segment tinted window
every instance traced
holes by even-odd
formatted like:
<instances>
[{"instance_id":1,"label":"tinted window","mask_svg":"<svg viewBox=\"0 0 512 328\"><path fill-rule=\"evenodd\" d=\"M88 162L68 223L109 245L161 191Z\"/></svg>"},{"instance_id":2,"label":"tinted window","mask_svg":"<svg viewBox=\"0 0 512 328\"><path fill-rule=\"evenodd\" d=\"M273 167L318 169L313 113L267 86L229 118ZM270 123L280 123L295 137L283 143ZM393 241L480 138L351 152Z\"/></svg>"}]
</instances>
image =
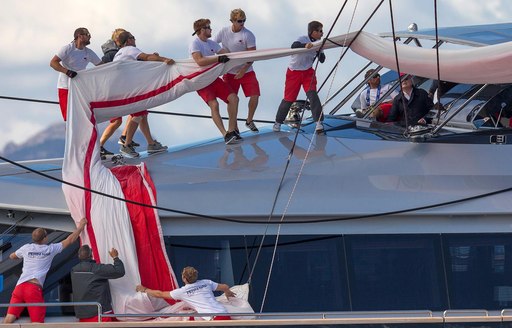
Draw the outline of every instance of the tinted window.
<instances>
[{"instance_id":1,"label":"tinted window","mask_svg":"<svg viewBox=\"0 0 512 328\"><path fill-rule=\"evenodd\" d=\"M447 269L451 307L457 309L463 308L470 309L482 308L487 309L502 309L512 306L512 241L510 236L498 234L464 235L443 235L447 265Z\"/></svg>"},{"instance_id":2,"label":"tinted window","mask_svg":"<svg viewBox=\"0 0 512 328\"><path fill-rule=\"evenodd\" d=\"M439 235L362 235L360 236L346 236L347 255L353 310L401 310L428 309L435 310L447 308L442 260Z\"/></svg>"},{"instance_id":3,"label":"tinted window","mask_svg":"<svg viewBox=\"0 0 512 328\"><path fill-rule=\"evenodd\" d=\"M274 259L270 282L267 289L266 285L274 250L275 236L267 236L256 263L255 259L261 241L260 237L218 236L216 237L166 237L171 262L178 275L184 266L191 265L197 268L201 277L224 283L232 284L228 277L232 274L236 285L246 283L251 269L255 264L254 273L252 277L249 301L255 311L259 311L266 291L263 312L326 311L340 311L349 309L346 274L342 238L341 236L280 236L278 245Z\"/></svg>"}]
</instances>

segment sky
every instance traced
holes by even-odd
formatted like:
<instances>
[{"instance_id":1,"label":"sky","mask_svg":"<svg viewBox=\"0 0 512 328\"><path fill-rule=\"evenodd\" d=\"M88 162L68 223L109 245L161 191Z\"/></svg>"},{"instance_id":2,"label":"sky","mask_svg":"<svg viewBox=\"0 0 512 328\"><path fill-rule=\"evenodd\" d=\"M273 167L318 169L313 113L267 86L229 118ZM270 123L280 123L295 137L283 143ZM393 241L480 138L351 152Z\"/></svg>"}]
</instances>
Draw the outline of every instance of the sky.
<instances>
[{"instance_id":1,"label":"sky","mask_svg":"<svg viewBox=\"0 0 512 328\"><path fill-rule=\"evenodd\" d=\"M157 52L164 56L177 59L189 57L188 46L192 39L192 23L198 18L208 18L212 21L213 35L223 27L229 25L229 14L232 9L242 8L247 14L246 27L256 35L258 49L288 48L298 36L307 34L307 23L313 19L324 23L324 37L332 27L331 36L359 30L380 0L349 0L335 26L333 24L345 1L323 0L252 0L154 0L149 2L129 0L89 1L55 0L24 0L20 1L5 1L0 12L0 29L3 43L0 55L0 96L27 98L57 101L57 73L48 64L60 48L72 40L74 30L79 27L87 27L92 35L90 48L102 57L101 46L118 26L124 28L136 36L138 48L147 53ZM58 105L23 102L0 99L1 131L0 152L8 142L23 143L36 133L62 120ZM512 4L511 0L437 0L438 22L439 27L512 22ZM151 114L149 119L153 135L164 144L171 146L221 136L211 120ZM261 95L255 119L272 121L283 94L285 73L289 58L255 62L254 67L260 83ZM404 30L413 21L421 28L435 27L433 0L391 0L395 29ZM341 61L339 67L319 94L321 101L325 100L346 82L358 68L358 64L367 62L349 52ZM174 101L153 109L160 111L209 115L210 110L194 91ZM392 31L389 0L385 1L364 30L371 33ZM320 83L324 81L342 53L341 49L326 50L327 61L317 67L317 76ZM245 118L247 111L247 100L240 91L239 118ZM221 115L227 116L225 105L221 104ZM324 112L330 112L333 102L324 108ZM247 130L240 121L240 131ZM298 98L305 97L302 91Z\"/></svg>"}]
</instances>

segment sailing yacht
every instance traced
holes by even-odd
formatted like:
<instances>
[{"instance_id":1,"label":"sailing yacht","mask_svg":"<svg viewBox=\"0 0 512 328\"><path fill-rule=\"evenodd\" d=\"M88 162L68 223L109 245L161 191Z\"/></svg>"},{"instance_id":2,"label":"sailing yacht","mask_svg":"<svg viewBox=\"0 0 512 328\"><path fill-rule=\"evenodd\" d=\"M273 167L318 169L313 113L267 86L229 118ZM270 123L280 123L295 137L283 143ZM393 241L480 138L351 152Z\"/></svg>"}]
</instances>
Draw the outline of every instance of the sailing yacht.
<instances>
[{"instance_id":1,"label":"sailing yacht","mask_svg":"<svg viewBox=\"0 0 512 328\"><path fill-rule=\"evenodd\" d=\"M323 313L317 325L330 314L338 318L360 311L405 311L437 325L446 315L434 311L487 310L472 322L505 317L505 313L488 315L512 306L511 170L509 153L512 149L512 75L503 66L487 70L489 75L478 77L483 68L468 66L460 73L453 64L451 73L442 65L441 76L416 65L405 49L426 51L430 57L436 50L417 47L424 39L470 47L458 61L474 59L502 64L505 58L492 56L511 47L512 23L448 28L433 29L405 31L372 36L355 33L318 43L316 47L348 46L359 54L364 53L382 73L382 81L398 88L398 70L413 74L418 88L428 89L437 77L455 84L439 98L439 106L429 114L430 125L406 127L348 114L336 114L340 108L358 108L357 97L367 81L363 81L328 113L324 105L324 133L317 134L312 119L296 120L309 114L307 102L298 102L281 132L273 132L271 126L262 127L257 135L242 134L244 142L226 146L221 138L175 147L164 153L120 161L101 161L92 122L162 104L167 92L136 94L131 90L95 90L96 79L124 79L136 75L156 90L142 70L157 69L157 64L149 63L141 69L134 63L113 63L86 71L71 89L78 96L69 103L73 108L67 128L66 158L0 164L0 222L6 229L2 236L2 259L29 240L31 228L40 226L53 230L49 241L60 242L74 227L74 221L85 215L95 231L84 239L96 245L96 252L101 258L113 242L140 272L158 270L154 263L140 269L136 260L148 254L138 248L138 234L118 235L140 222L154 224L159 236L145 239L146 244L166 250L159 260L172 271L193 264L203 276L231 285L250 284L249 302L257 313L313 316ZM45 286L45 296L48 301L70 301L69 270L77 262L75 246L56 257ZM405 40L404 49L400 70L386 59L390 53L372 53L371 48L379 38L384 44L393 45L388 37ZM2 261L3 288L0 297L7 304L21 269L18 262ZM116 187L124 184L129 189L145 189L146 204ZM138 186L121 176L128 169L143 177ZM72 310L65 306L48 308L49 315L72 315ZM148 212L143 221L134 221L129 206ZM228 68L220 65L204 73L217 76ZM254 59L276 55L264 50L254 53ZM232 54L232 62L248 60L247 54ZM208 80L194 80L196 89L208 84ZM112 289L132 288L124 282ZM458 56L451 49L442 55ZM279 56L298 50L281 50ZM101 235L113 235L102 242ZM185 60L180 67L191 67Z\"/></svg>"}]
</instances>

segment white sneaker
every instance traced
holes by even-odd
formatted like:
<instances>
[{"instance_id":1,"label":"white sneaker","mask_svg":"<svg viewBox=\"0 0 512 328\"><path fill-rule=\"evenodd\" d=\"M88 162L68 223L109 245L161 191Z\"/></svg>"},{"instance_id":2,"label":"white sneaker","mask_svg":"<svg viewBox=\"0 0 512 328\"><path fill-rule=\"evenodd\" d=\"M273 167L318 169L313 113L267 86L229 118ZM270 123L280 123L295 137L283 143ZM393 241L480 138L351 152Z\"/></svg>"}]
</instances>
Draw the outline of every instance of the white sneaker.
<instances>
[{"instance_id":1,"label":"white sneaker","mask_svg":"<svg viewBox=\"0 0 512 328\"><path fill-rule=\"evenodd\" d=\"M320 133L324 131L324 129L323 125L321 121L318 121L316 124L315 132Z\"/></svg>"},{"instance_id":2,"label":"white sneaker","mask_svg":"<svg viewBox=\"0 0 512 328\"><path fill-rule=\"evenodd\" d=\"M273 131L275 132L279 132L281 128L281 123L275 122L273 126Z\"/></svg>"}]
</instances>

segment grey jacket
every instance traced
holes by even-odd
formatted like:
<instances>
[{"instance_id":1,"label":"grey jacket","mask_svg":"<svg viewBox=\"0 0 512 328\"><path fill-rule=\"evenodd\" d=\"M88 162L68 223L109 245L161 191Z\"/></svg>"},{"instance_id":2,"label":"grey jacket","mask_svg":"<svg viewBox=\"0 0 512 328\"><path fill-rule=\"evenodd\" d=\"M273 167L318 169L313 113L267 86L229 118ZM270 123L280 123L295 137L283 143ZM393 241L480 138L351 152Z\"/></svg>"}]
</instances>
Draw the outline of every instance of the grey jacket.
<instances>
[{"instance_id":1,"label":"grey jacket","mask_svg":"<svg viewBox=\"0 0 512 328\"><path fill-rule=\"evenodd\" d=\"M119 258L114 258L114 264L99 264L92 260L83 260L71 269L71 277L73 293L73 301L78 302L99 302L102 306L102 312L112 311L112 300L108 280L123 277L125 273L124 264ZM77 318L90 318L98 315L97 306L75 306L75 313Z\"/></svg>"}]
</instances>

